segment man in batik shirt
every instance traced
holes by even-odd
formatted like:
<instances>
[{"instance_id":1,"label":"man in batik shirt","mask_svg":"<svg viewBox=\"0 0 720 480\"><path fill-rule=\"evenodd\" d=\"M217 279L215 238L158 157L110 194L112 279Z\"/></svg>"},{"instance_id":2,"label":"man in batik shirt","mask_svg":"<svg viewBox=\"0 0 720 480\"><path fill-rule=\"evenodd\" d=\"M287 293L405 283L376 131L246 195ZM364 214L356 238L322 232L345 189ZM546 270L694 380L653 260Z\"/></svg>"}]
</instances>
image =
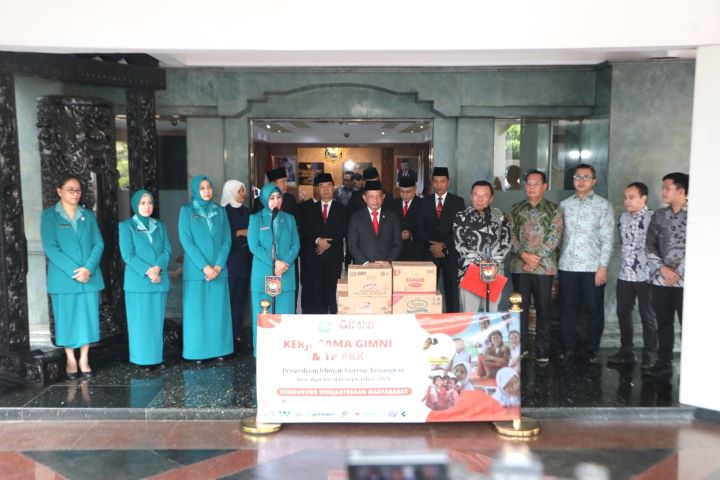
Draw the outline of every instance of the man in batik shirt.
<instances>
[{"instance_id":1,"label":"man in batik shirt","mask_svg":"<svg viewBox=\"0 0 720 480\"><path fill-rule=\"evenodd\" d=\"M669 206L657 210L650 223L646 243L652 303L657 317L659 347L657 361L650 371L652 375L659 377L671 376L673 372L672 364L674 341L674 319L676 311L681 324L683 298L687 222L687 200L689 189L689 175L675 171L663 177L662 201Z\"/></svg>"},{"instance_id":2,"label":"man in batik shirt","mask_svg":"<svg viewBox=\"0 0 720 480\"><path fill-rule=\"evenodd\" d=\"M559 262L560 296L562 300L562 312L561 323L565 346L564 355L574 355L592 364L599 364L598 355L600 341L604 328L604 289L607 279L607 269L612 251L614 235L614 213L611 204L605 199L594 193L593 189L597 181L595 169L589 164L580 164L574 169L573 182L576 193L559 204L563 214L563 234L562 249ZM577 308L581 300L588 314L587 341L587 352L575 352Z\"/></svg>"},{"instance_id":3,"label":"man in batik shirt","mask_svg":"<svg viewBox=\"0 0 720 480\"><path fill-rule=\"evenodd\" d=\"M514 204L510 213L512 241L511 271L514 290L522 294L521 334L523 355L527 353L528 325L528 313L532 296L536 312L535 359L541 367L549 363L551 300L552 285L557 271L557 254L563 231L562 214L557 204L547 200L543 196L548 187L545 173L537 170L532 170L527 173L525 184L526 200Z\"/></svg>"},{"instance_id":4,"label":"man in batik shirt","mask_svg":"<svg viewBox=\"0 0 720 480\"><path fill-rule=\"evenodd\" d=\"M621 214L618 221L618 227L621 249L620 268L616 288L616 307L621 337L621 346L619 352L608 358L608 365L635 364L635 356L633 350L633 320L632 315L636 297L642 323L643 337L642 369L648 369L654 364L657 353L657 323L650 299L650 286L647 282L648 272L646 249L646 237L653 213L647 206L648 187L642 182L633 182L626 187L623 198L626 211Z\"/></svg>"},{"instance_id":5,"label":"man in batik shirt","mask_svg":"<svg viewBox=\"0 0 720 480\"><path fill-rule=\"evenodd\" d=\"M458 282L463 277L471 263L478 264L485 261L494 262L498 267L498 273L502 274L504 260L510 248L511 237L509 223L503 212L499 209L491 207L494 194L493 186L488 181L478 181L473 184L471 192L471 205L463 210L456 213L453 225L454 245L458 253ZM461 288L460 293L460 307L463 312L478 312L481 302L481 297ZM499 301L490 303L490 311L497 311Z\"/></svg>"}]
</instances>

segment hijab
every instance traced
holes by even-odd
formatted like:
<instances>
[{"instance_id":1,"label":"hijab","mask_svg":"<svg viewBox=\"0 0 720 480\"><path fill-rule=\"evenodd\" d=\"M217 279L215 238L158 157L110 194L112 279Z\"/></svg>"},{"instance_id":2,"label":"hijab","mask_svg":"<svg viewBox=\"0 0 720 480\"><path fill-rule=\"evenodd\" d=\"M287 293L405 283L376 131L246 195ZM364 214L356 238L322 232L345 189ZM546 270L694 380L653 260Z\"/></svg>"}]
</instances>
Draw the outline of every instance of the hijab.
<instances>
[{"instance_id":1,"label":"hijab","mask_svg":"<svg viewBox=\"0 0 720 480\"><path fill-rule=\"evenodd\" d=\"M233 179L226 181L223 187L222 195L220 205L224 207L229 204L234 208L238 208L242 206L242 203L237 202L236 197L237 193L241 188L247 192L244 183L237 180Z\"/></svg>"},{"instance_id":2,"label":"hijab","mask_svg":"<svg viewBox=\"0 0 720 480\"><path fill-rule=\"evenodd\" d=\"M154 201L154 197L148 190L140 189L134 193L131 199L131 208L134 214L134 218L148 229L149 227L150 219L149 215L145 217L140 214L139 209L139 205L141 201L143 196L148 195Z\"/></svg>"},{"instance_id":3,"label":"hijab","mask_svg":"<svg viewBox=\"0 0 720 480\"><path fill-rule=\"evenodd\" d=\"M519 396L512 396L507 394L504 389L508 382L514 377L518 376L516 370L510 367L503 367L496 373L496 379L497 387L492 397L499 402L503 407L520 406L520 400Z\"/></svg>"},{"instance_id":4,"label":"hijab","mask_svg":"<svg viewBox=\"0 0 720 480\"><path fill-rule=\"evenodd\" d=\"M214 225L212 219L217 213L219 207L212 199L208 200L203 200L199 190L202 181L207 180L212 185L210 180L207 176L199 175L194 177L191 183L192 201L192 205L195 212L202 217L205 217L210 233L212 233L214 229Z\"/></svg>"},{"instance_id":5,"label":"hijab","mask_svg":"<svg viewBox=\"0 0 720 480\"><path fill-rule=\"evenodd\" d=\"M259 197L264 207L264 210L271 212L268 206L269 202L269 199L272 194L276 192L282 195L280 189L273 183L267 183L261 190Z\"/></svg>"}]
</instances>

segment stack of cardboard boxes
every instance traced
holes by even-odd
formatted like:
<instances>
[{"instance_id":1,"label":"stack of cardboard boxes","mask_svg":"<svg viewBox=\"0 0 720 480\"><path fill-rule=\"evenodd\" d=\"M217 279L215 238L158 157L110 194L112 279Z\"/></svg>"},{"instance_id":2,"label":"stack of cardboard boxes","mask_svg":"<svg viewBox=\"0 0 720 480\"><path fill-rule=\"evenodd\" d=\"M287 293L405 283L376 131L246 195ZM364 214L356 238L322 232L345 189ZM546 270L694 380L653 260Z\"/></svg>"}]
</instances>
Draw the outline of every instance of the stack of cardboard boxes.
<instances>
[{"instance_id":1,"label":"stack of cardboard boxes","mask_svg":"<svg viewBox=\"0 0 720 480\"><path fill-rule=\"evenodd\" d=\"M393 262L392 266L360 265L349 265L347 280L339 280L337 288L338 313L345 314L436 313L442 313L442 295L436 289L436 266L431 262Z\"/></svg>"}]
</instances>

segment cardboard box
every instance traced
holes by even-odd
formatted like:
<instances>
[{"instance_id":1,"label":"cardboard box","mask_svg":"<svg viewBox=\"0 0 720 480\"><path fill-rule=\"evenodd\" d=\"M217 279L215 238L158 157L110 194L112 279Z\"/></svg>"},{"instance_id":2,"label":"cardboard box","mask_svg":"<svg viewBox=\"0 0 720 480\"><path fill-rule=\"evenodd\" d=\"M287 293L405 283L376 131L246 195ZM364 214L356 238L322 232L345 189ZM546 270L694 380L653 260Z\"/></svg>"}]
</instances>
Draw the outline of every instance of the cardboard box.
<instances>
[{"instance_id":1,"label":"cardboard box","mask_svg":"<svg viewBox=\"0 0 720 480\"><path fill-rule=\"evenodd\" d=\"M338 293L337 297L338 310L338 314L392 314L391 296L381 297L352 297L345 294Z\"/></svg>"},{"instance_id":2,"label":"cardboard box","mask_svg":"<svg viewBox=\"0 0 720 480\"><path fill-rule=\"evenodd\" d=\"M392 314L398 314L434 313L443 313L443 301L442 294L438 291L431 293L394 293L392 296Z\"/></svg>"},{"instance_id":3,"label":"cardboard box","mask_svg":"<svg viewBox=\"0 0 720 480\"><path fill-rule=\"evenodd\" d=\"M382 297L389 299L392 293L392 268L388 266L366 265L350 265L348 269L348 297Z\"/></svg>"},{"instance_id":4,"label":"cardboard box","mask_svg":"<svg viewBox=\"0 0 720 480\"><path fill-rule=\"evenodd\" d=\"M431 262L396 261L392 263L393 275L393 293L434 293L437 289L437 269L435 264Z\"/></svg>"},{"instance_id":5,"label":"cardboard box","mask_svg":"<svg viewBox=\"0 0 720 480\"><path fill-rule=\"evenodd\" d=\"M336 291L338 295L342 293L343 294L347 294L348 292L348 283L347 279L339 279L337 283L337 287Z\"/></svg>"}]
</instances>

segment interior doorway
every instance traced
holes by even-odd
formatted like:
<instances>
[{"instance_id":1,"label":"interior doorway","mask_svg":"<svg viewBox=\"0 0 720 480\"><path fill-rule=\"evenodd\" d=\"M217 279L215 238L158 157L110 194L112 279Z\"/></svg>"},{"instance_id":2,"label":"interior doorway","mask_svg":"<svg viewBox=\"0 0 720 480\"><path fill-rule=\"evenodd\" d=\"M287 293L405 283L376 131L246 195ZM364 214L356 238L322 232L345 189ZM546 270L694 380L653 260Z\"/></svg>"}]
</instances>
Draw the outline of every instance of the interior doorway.
<instances>
[{"instance_id":1,"label":"interior doorway","mask_svg":"<svg viewBox=\"0 0 720 480\"><path fill-rule=\"evenodd\" d=\"M364 168L375 167L378 171L385 191L397 195L398 176L410 173L416 177L419 194L427 189L433 154L433 126L432 119L317 119L295 119L259 118L251 120L250 181L254 188L259 188L267 182L265 173L274 168L285 167L288 179L288 192L296 196L299 201L312 198L313 177L319 173L331 173L336 185L341 187L344 173L350 172L362 175Z\"/></svg>"}]
</instances>

